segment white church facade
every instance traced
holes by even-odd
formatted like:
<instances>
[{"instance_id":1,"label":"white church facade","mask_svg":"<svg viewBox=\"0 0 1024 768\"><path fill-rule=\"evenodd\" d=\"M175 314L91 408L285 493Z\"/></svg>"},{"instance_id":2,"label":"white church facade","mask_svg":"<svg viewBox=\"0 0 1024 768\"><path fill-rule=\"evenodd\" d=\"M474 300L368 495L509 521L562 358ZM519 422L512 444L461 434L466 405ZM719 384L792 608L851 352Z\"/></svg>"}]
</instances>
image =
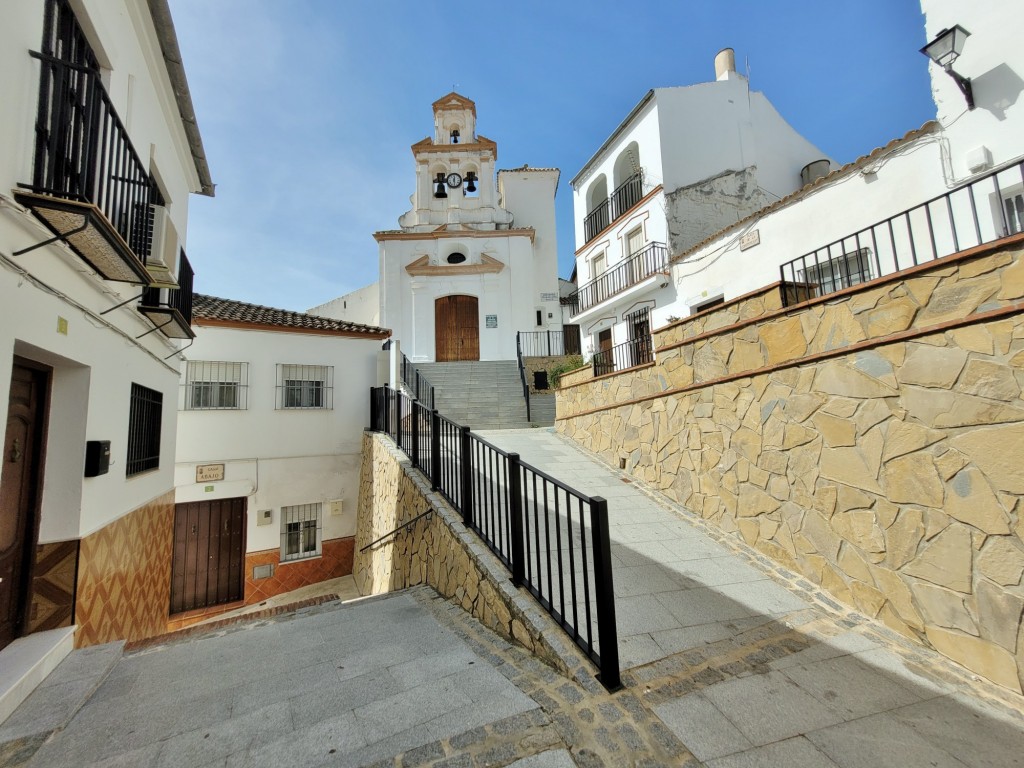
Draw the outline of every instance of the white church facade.
<instances>
[{"instance_id":1,"label":"white church facade","mask_svg":"<svg viewBox=\"0 0 1024 768\"><path fill-rule=\"evenodd\" d=\"M516 331L561 331L554 200L559 180L558 169L526 167L496 171L497 143L476 133L476 105L454 91L433 103L434 134L411 146L417 171L411 209L399 218L399 229L375 232L374 237L379 246L380 278L376 288L369 286L310 310L312 314L388 327L411 361L516 360Z\"/></svg>"}]
</instances>

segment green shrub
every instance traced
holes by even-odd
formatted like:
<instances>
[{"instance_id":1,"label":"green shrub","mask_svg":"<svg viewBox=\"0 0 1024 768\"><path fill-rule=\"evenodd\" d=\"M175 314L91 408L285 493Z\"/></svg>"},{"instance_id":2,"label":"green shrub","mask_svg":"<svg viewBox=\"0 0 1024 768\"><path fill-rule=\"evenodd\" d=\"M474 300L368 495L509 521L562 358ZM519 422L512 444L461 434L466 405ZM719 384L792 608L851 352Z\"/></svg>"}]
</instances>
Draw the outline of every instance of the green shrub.
<instances>
[{"instance_id":1,"label":"green shrub","mask_svg":"<svg viewBox=\"0 0 1024 768\"><path fill-rule=\"evenodd\" d=\"M569 355L564 357L561 361L548 368L548 376L549 386L556 389L559 385L562 374L576 370L584 365L584 361L582 355Z\"/></svg>"}]
</instances>

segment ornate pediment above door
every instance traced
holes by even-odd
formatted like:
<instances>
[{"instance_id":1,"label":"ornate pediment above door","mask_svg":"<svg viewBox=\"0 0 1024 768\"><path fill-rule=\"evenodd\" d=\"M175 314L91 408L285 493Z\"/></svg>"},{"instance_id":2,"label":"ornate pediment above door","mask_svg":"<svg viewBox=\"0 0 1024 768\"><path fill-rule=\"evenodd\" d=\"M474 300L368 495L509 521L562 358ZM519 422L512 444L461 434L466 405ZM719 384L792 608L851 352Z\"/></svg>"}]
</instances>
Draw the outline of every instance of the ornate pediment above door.
<instances>
[{"instance_id":1,"label":"ornate pediment above door","mask_svg":"<svg viewBox=\"0 0 1024 768\"><path fill-rule=\"evenodd\" d=\"M505 265L497 259L482 253L480 263L440 264L430 264L428 256L424 255L409 264L405 268L408 274L415 276L445 276L479 274L498 274L504 269Z\"/></svg>"}]
</instances>

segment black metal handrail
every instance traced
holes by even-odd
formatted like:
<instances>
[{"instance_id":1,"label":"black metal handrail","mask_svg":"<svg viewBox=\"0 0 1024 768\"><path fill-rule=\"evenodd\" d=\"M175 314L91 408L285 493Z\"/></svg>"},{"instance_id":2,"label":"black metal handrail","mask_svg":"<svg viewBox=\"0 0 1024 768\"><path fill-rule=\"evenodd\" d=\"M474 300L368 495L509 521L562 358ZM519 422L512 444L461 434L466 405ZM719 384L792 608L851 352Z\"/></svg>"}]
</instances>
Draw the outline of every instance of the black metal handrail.
<instances>
[{"instance_id":1,"label":"black metal handrail","mask_svg":"<svg viewBox=\"0 0 1024 768\"><path fill-rule=\"evenodd\" d=\"M607 503L602 497L589 497L472 433L468 427L459 425L387 385L371 389L371 429L389 435L413 463L462 516L463 523L483 541L511 573L513 583L526 589L598 668L600 681L612 691L620 686L620 680Z\"/></svg>"},{"instance_id":2,"label":"black metal handrail","mask_svg":"<svg viewBox=\"0 0 1024 768\"><path fill-rule=\"evenodd\" d=\"M27 188L37 193L94 204L107 219L141 261L145 262L151 246L150 205L158 199L155 182L133 145L102 83L98 70L44 53L32 53L41 63L40 96L36 127L36 143L33 182Z\"/></svg>"},{"instance_id":3,"label":"black metal handrail","mask_svg":"<svg viewBox=\"0 0 1024 768\"><path fill-rule=\"evenodd\" d=\"M521 341L521 332L517 332L516 340L517 346L517 363L525 402L526 406L527 422L531 422L530 392L526 374L523 349Z\"/></svg>"},{"instance_id":4,"label":"black metal handrail","mask_svg":"<svg viewBox=\"0 0 1024 768\"><path fill-rule=\"evenodd\" d=\"M412 392L416 400L428 402L431 408L435 407L435 392L434 387L429 381L403 353L402 357L400 374L403 382Z\"/></svg>"},{"instance_id":5,"label":"black metal handrail","mask_svg":"<svg viewBox=\"0 0 1024 768\"><path fill-rule=\"evenodd\" d=\"M638 203L643 196L643 171L637 171L618 186L609 197L597 204L587 215L584 219L584 226L585 242L589 242Z\"/></svg>"},{"instance_id":6,"label":"black metal handrail","mask_svg":"<svg viewBox=\"0 0 1024 768\"><path fill-rule=\"evenodd\" d=\"M577 315L657 273L668 272L667 249L664 243L652 242L635 254L608 269L592 280L584 284L575 292L568 297L572 315Z\"/></svg>"},{"instance_id":7,"label":"black metal handrail","mask_svg":"<svg viewBox=\"0 0 1024 768\"><path fill-rule=\"evenodd\" d=\"M525 331L517 332L517 346L521 351L522 357L535 357L558 356L573 354L581 354L579 326L563 326L562 331Z\"/></svg>"},{"instance_id":8,"label":"black metal handrail","mask_svg":"<svg viewBox=\"0 0 1024 768\"><path fill-rule=\"evenodd\" d=\"M783 290L783 303L788 304L824 295L1022 231L1022 217L1016 207L1024 182L1024 161L1018 161L785 263L780 266L780 277L787 290Z\"/></svg>"},{"instance_id":9,"label":"black metal handrail","mask_svg":"<svg viewBox=\"0 0 1024 768\"><path fill-rule=\"evenodd\" d=\"M600 376L651 362L653 358L653 343L650 335L645 335L594 353L592 360L593 376Z\"/></svg>"}]
</instances>

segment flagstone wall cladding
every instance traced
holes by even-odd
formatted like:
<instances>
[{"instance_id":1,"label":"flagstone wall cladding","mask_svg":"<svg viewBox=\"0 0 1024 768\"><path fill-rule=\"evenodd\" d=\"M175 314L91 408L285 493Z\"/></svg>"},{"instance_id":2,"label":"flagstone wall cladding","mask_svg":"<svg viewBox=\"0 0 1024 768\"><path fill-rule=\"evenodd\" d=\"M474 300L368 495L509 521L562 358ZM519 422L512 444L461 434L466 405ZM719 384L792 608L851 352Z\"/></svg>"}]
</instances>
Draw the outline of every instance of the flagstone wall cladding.
<instances>
[{"instance_id":1,"label":"flagstone wall cladding","mask_svg":"<svg viewBox=\"0 0 1024 768\"><path fill-rule=\"evenodd\" d=\"M559 390L557 429L615 465L624 457L628 470L669 497L831 591L838 598L1005 687L1020 692L1024 674L1024 399L1024 251L1008 249L979 249L831 298L698 334L681 323L660 331L656 366ZM716 323L704 314L701 329Z\"/></svg>"},{"instance_id":2,"label":"flagstone wall cladding","mask_svg":"<svg viewBox=\"0 0 1024 768\"><path fill-rule=\"evenodd\" d=\"M512 586L508 573L477 536L465 528L460 518L438 494L431 492L429 483L411 467L410 462L381 434L365 433L363 440L363 461L361 470L353 576L360 595L382 594L426 583L507 640L522 646L566 674L590 682L594 676L582 657L529 596ZM402 528L398 533L364 552L359 550L428 510L433 513Z\"/></svg>"}]
</instances>

